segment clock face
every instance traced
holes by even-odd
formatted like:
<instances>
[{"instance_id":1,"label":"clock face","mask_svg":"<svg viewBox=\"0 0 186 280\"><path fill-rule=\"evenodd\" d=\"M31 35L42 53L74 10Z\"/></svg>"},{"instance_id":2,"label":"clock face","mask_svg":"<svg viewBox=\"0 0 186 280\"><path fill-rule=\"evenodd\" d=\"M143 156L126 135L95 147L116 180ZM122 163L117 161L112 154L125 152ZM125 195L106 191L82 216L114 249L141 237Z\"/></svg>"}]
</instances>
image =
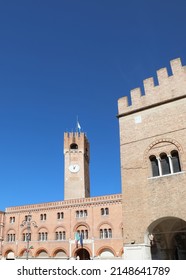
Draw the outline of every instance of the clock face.
<instances>
[{"instance_id":1,"label":"clock face","mask_svg":"<svg viewBox=\"0 0 186 280\"><path fill-rule=\"evenodd\" d=\"M80 170L80 166L77 164L71 164L69 167L70 172L75 173L79 171Z\"/></svg>"}]
</instances>

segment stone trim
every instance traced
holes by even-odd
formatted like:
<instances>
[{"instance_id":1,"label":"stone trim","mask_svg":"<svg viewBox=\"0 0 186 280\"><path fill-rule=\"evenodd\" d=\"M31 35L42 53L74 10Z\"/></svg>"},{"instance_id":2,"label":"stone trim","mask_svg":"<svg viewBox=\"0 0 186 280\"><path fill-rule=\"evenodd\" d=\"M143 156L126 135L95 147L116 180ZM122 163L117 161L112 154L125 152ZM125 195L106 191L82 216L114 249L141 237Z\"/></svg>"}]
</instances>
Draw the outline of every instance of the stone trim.
<instances>
[{"instance_id":1,"label":"stone trim","mask_svg":"<svg viewBox=\"0 0 186 280\"><path fill-rule=\"evenodd\" d=\"M29 205L12 207L6 208L5 213L5 214L20 213L26 212L30 211L35 212L43 210L47 211L53 209L53 210L64 209L74 208L81 207L86 208L84 207L96 206L100 205L100 206L104 205L115 204L121 204L122 202L122 194L118 194L114 195L104 196L88 198L80 199L66 200L62 201L45 203Z\"/></svg>"}]
</instances>

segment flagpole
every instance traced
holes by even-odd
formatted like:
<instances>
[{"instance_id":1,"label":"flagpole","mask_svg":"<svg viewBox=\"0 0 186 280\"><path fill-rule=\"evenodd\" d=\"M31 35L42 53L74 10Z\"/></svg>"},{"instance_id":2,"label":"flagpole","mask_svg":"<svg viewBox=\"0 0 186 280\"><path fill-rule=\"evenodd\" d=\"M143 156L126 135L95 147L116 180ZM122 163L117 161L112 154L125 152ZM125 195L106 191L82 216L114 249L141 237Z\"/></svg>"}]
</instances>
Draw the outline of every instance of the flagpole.
<instances>
[{"instance_id":1,"label":"flagpole","mask_svg":"<svg viewBox=\"0 0 186 280\"><path fill-rule=\"evenodd\" d=\"M76 116L76 132L78 132L78 116Z\"/></svg>"}]
</instances>

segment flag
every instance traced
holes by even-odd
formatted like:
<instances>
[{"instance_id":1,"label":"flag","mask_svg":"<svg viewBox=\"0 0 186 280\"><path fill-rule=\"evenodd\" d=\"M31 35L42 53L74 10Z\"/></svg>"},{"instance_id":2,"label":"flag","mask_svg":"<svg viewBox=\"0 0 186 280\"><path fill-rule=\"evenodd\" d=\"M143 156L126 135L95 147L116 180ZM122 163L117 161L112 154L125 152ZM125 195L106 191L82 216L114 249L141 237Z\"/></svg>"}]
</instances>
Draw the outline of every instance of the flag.
<instances>
[{"instance_id":1,"label":"flag","mask_svg":"<svg viewBox=\"0 0 186 280\"><path fill-rule=\"evenodd\" d=\"M80 244L82 248L83 246L83 234L81 232L80 237Z\"/></svg>"},{"instance_id":2,"label":"flag","mask_svg":"<svg viewBox=\"0 0 186 280\"><path fill-rule=\"evenodd\" d=\"M80 240L80 236L78 232L76 232L75 235L75 240L76 248L78 248L78 241Z\"/></svg>"},{"instance_id":3,"label":"flag","mask_svg":"<svg viewBox=\"0 0 186 280\"><path fill-rule=\"evenodd\" d=\"M79 121L77 121L77 127L80 132L81 128Z\"/></svg>"}]
</instances>

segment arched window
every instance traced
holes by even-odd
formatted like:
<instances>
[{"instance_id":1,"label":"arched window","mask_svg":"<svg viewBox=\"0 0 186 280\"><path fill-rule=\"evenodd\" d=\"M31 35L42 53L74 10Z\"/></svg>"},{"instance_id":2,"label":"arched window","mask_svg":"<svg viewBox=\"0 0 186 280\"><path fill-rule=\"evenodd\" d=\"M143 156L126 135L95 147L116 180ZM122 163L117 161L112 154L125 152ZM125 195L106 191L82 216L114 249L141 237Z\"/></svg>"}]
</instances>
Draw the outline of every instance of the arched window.
<instances>
[{"instance_id":1,"label":"arched window","mask_svg":"<svg viewBox=\"0 0 186 280\"><path fill-rule=\"evenodd\" d=\"M39 238L38 236L39 241L47 241L48 237L48 233L46 232L39 232Z\"/></svg>"},{"instance_id":2,"label":"arched window","mask_svg":"<svg viewBox=\"0 0 186 280\"><path fill-rule=\"evenodd\" d=\"M153 155L151 157L150 155L151 166L152 172L152 176L155 177L160 175L159 171L158 162L157 158Z\"/></svg>"},{"instance_id":3,"label":"arched window","mask_svg":"<svg viewBox=\"0 0 186 280\"><path fill-rule=\"evenodd\" d=\"M152 155L149 158L151 163L152 175L153 177L165 175L172 174L176 173L181 172L181 168L178 151L174 150L168 155L166 153L162 153L160 154L160 158L156 158L156 156Z\"/></svg>"},{"instance_id":4,"label":"arched window","mask_svg":"<svg viewBox=\"0 0 186 280\"><path fill-rule=\"evenodd\" d=\"M80 235L78 236L82 236L83 239L88 239L88 230L87 230L81 229L83 230L77 230L77 233Z\"/></svg>"},{"instance_id":5,"label":"arched window","mask_svg":"<svg viewBox=\"0 0 186 280\"><path fill-rule=\"evenodd\" d=\"M40 214L40 219L41 221L45 221L47 216L45 215L47 214Z\"/></svg>"},{"instance_id":6,"label":"arched window","mask_svg":"<svg viewBox=\"0 0 186 280\"><path fill-rule=\"evenodd\" d=\"M15 217L10 217L10 223L14 223L15 221Z\"/></svg>"},{"instance_id":7,"label":"arched window","mask_svg":"<svg viewBox=\"0 0 186 280\"><path fill-rule=\"evenodd\" d=\"M13 233L11 233L7 235L7 241L10 242L15 242L15 234Z\"/></svg>"},{"instance_id":8,"label":"arched window","mask_svg":"<svg viewBox=\"0 0 186 280\"><path fill-rule=\"evenodd\" d=\"M74 150L78 149L78 145L76 143L72 143L70 146L70 149Z\"/></svg>"},{"instance_id":9,"label":"arched window","mask_svg":"<svg viewBox=\"0 0 186 280\"><path fill-rule=\"evenodd\" d=\"M108 229L104 229L104 238L108 238Z\"/></svg>"},{"instance_id":10,"label":"arched window","mask_svg":"<svg viewBox=\"0 0 186 280\"><path fill-rule=\"evenodd\" d=\"M64 217L64 213L63 212L59 212L58 211L57 216L58 221L59 219L63 219Z\"/></svg>"},{"instance_id":11,"label":"arched window","mask_svg":"<svg viewBox=\"0 0 186 280\"><path fill-rule=\"evenodd\" d=\"M64 231L56 231L55 236L56 236L56 240L65 240L66 238L66 232Z\"/></svg>"},{"instance_id":12,"label":"arched window","mask_svg":"<svg viewBox=\"0 0 186 280\"><path fill-rule=\"evenodd\" d=\"M101 214L102 216L109 215L109 208L101 208Z\"/></svg>"},{"instance_id":13,"label":"arched window","mask_svg":"<svg viewBox=\"0 0 186 280\"><path fill-rule=\"evenodd\" d=\"M167 154L164 153L160 155L161 161L162 175L170 174L171 173L170 168L169 160Z\"/></svg>"},{"instance_id":14,"label":"arched window","mask_svg":"<svg viewBox=\"0 0 186 280\"><path fill-rule=\"evenodd\" d=\"M82 224L83 225L79 225L76 230L75 237L76 235L75 239L77 240L81 240L80 244L84 238L86 241L89 237L89 234L87 226Z\"/></svg>"},{"instance_id":15,"label":"arched window","mask_svg":"<svg viewBox=\"0 0 186 280\"><path fill-rule=\"evenodd\" d=\"M23 233L23 237L22 235L23 239L23 241L27 242L25 241L31 241L31 233Z\"/></svg>"},{"instance_id":16,"label":"arched window","mask_svg":"<svg viewBox=\"0 0 186 280\"><path fill-rule=\"evenodd\" d=\"M85 237L83 238L88 239L88 230L85 230Z\"/></svg>"},{"instance_id":17,"label":"arched window","mask_svg":"<svg viewBox=\"0 0 186 280\"><path fill-rule=\"evenodd\" d=\"M101 227L100 232L100 239L107 239L112 238L112 229L110 228L104 228L102 229Z\"/></svg>"},{"instance_id":18,"label":"arched window","mask_svg":"<svg viewBox=\"0 0 186 280\"><path fill-rule=\"evenodd\" d=\"M109 208L105 208L105 215L109 215Z\"/></svg>"},{"instance_id":19,"label":"arched window","mask_svg":"<svg viewBox=\"0 0 186 280\"><path fill-rule=\"evenodd\" d=\"M178 152L175 150L171 152L172 161L173 171L175 173L182 171L181 170L179 158Z\"/></svg>"},{"instance_id":20,"label":"arched window","mask_svg":"<svg viewBox=\"0 0 186 280\"><path fill-rule=\"evenodd\" d=\"M83 218L88 216L88 214L87 210L78 210L80 211L76 211L76 218Z\"/></svg>"}]
</instances>

